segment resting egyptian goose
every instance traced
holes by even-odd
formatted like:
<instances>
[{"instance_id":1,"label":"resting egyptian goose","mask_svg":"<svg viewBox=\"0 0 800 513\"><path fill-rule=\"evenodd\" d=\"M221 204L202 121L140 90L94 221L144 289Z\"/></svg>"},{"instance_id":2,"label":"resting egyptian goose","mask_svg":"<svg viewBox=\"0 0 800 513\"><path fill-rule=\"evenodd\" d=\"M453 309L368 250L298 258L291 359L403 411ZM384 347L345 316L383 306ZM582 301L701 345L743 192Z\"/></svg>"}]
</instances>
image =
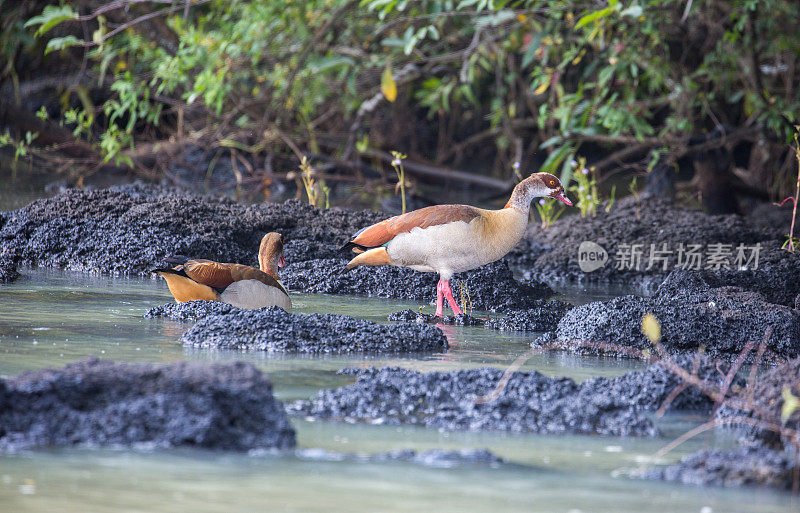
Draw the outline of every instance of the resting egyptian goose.
<instances>
[{"instance_id":1,"label":"resting egyptian goose","mask_svg":"<svg viewBox=\"0 0 800 513\"><path fill-rule=\"evenodd\" d=\"M273 232L265 235L261 241L258 256L260 269L240 264L222 263L201 259L190 259L186 257L169 257L163 261L173 264L179 264L174 267L159 268L152 271L163 277L177 302L197 300L223 301L239 308L254 309L270 306L278 306L286 310L290 309L292 305L286 289L280 281L277 274L277 268L283 266L285 262L283 255L283 235Z\"/></svg>"},{"instance_id":2,"label":"resting egyptian goose","mask_svg":"<svg viewBox=\"0 0 800 513\"><path fill-rule=\"evenodd\" d=\"M449 282L453 274L473 269L500 259L518 244L526 229L531 201L538 197L552 197L572 206L558 178L548 173L535 173L518 183L504 209L488 210L465 205L440 205L428 207L390 218L361 230L342 248L359 254L348 263L345 271L361 265L391 265L410 268L424 272L437 272L440 277L437 287L436 316L443 316L443 296L457 316L463 313L453 297Z\"/></svg>"}]
</instances>

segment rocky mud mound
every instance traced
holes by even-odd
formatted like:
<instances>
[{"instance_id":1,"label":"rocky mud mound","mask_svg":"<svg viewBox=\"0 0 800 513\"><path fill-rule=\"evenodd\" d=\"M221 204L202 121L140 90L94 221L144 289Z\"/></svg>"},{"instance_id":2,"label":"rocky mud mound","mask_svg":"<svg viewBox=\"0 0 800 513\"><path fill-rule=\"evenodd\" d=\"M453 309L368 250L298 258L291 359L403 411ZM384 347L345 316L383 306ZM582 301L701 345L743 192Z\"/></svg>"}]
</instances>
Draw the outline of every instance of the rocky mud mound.
<instances>
[{"instance_id":1,"label":"rocky mud mound","mask_svg":"<svg viewBox=\"0 0 800 513\"><path fill-rule=\"evenodd\" d=\"M165 318L177 321L186 322L194 322L212 315L223 315L228 314L239 309L229 304L217 301L208 301L198 300L180 303L170 303L154 307L147 310L144 315L145 318Z\"/></svg>"},{"instance_id":2,"label":"rocky mud mound","mask_svg":"<svg viewBox=\"0 0 800 513\"><path fill-rule=\"evenodd\" d=\"M258 310L232 309L228 314L205 316L181 336L184 345L197 348L309 353L351 353L356 352L379 353L443 352L448 348L447 340L441 330L432 326L413 324L382 325L351 317L333 314L291 314L275 306Z\"/></svg>"},{"instance_id":3,"label":"rocky mud mound","mask_svg":"<svg viewBox=\"0 0 800 513\"><path fill-rule=\"evenodd\" d=\"M572 308L559 322L554 341L567 348L582 342L602 342L640 349L653 347L640 329L642 316L651 311L661 324L662 343L669 352L693 352L702 346L711 355L732 357L738 355L749 341L762 341L768 328L771 334L768 340L767 358L776 359L800 355L800 313L794 309L768 302L761 294L736 287L713 287L705 280L704 275L687 271L674 271L664 282L652 298L625 296L606 301L598 301Z\"/></svg>"},{"instance_id":4,"label":"rocky mud mound","mask_svg":"<svg viewBox=\"0 0 800 513\"><path fill-rule=\"evenodd\" d=\"M144 274L165 256L177 254L255 265L258 246L263 233L279 231L286 237L285 255L289 261L335 257L339 248L356 231L385 217L381 213L336 209L322 210L294 200L279 204L243 205L227 199L192 195L164 187L136 184L97 190L69 190L51 198L38 200L19 210L6 214L0 228L0 249L18 254L23 264L120 274Z\"/></svg>"},{"instance_id":5,"label":"rocky mud mound","mask_svg":"<svg viewBox=\"0 0 800 513\"><path fill-rule=\"evenodd\" d=\"M467 314L463 314L452 316L444 315L440 317L418 311L409 309L392 313L387 317L390 321L410 323L427 324L439 324L457 326L479 326L484 324L484 320L473 317Z\"/></svg>"},{"instance_id":6,"label":"rocky mud mound","mask_svg":"<svg viewBox=\"0 0 800 513\"><path fill-rule=\"evenodd\" d=\"M341 273L348 261L341 259L322 259L288 264L281 273L282 282L291 290L315 293L362 295L427 302L435 301L438 275L390 266L374 267L357 267L346 273ZM501 311L513 308L524 308L537 305L536 300L550 296L554 293L548 286L541 283L523 284L515 279L505 262L499 261L474 270L454 275L451 285L456 300L460 303L464 302L474 310Z\"/></svg>"},{"instance_id":7,"label":"rocky mud mound","mask_svg":"<svg viewBox=\"0 0 800 513\"><path fill-rule=\"evenodd\" d=\"M531 307L526 310L515 310L504 312L505 316L501 317L489 317L485 319L473 317L467 314L452 316L437 317L433 315L409 309L393 313L387 317L391 321L442 324L460 326L478 326L482 325L488 328L503 331L552 331L556 329L558 322L572 306L562 301L552 300L532 300L536 306Z\"/></svg>"},{"instance_id":8,"label":"rocky mud mound","mask_svg":"<svg viewBox=\"0 0 800 513\"><path fill-rule=\"evenodd\" d=\"M791 430L800 431L800 407L795 411L782 423L781 415L785 400L785 390L795 397L800 397L800 358L796 358L769 370L758 377L752 385L735 397L737 404L730 400L717 411L717 418L731 420L740 417L756 420L761 420ZM794 447L790 439L773 430L748 424L734 422L732 425L741 430L742 440L746 445L772 449L793 451ZM742 402L753 406L744 409L738 408Z\"/></svg>"},{"instance_id":9,"label":"rocky mud mound","mask_svg":"<svg viewBox=\"0 0 800 513\"><path fill-rule=\"evenodd\" d=\"M0 283L7 283L15 280L19 275L17 270L18 256L10 251L6 250L0 248Z\"/></svg>"},{"instance_id":10,"label":"rocky mud mound","mask_svg":"<svg viewBox=\"0 0 800 513\"><path fill-rule=\"evenodd\" d=\"M687 484L701 486L713 485L730 487L745 486L754 486L771 487L788 491L792 489L796 464L800 464L788 453L762 449L739 449L731 451L713 450L701 450L686 456L678 464L647 469L638 475L643 479L672 481Z\"/></svg>"},{"instance_id":11,"label":"rocky mud mound","mask_svg":"<svg viewBox=\"0 0 800 513\"><path fill-rule=\"evenodd\" d=\"M485 323L485 327L502 331L534 331L547 332L555 330L559 322L573 306L562 301L556 300L538 300L535 305L523 310L514 310L505 312L505 317L492 317Z\"/></svg>"},{"instance_id":12,"label":"rocky mud mound","mask_svg":"<svg viewBox=\"0 0 800 513\"><path fill-rule=\"evenodd\" d=\"M295 434L287 419L282 404L273 397L269 380L251 364L237 363L209 365L178 363L169 365L123 364L93 359L68 365L62 368L27 372L0 382L0 451L13 451L30 448L80 445L103 446L177 447L182 446L243 451L252 449L289 448L295 446Z\"/></svg>"},{"instance_id":13,"label":"rocky mud mound","mask_svg":"<svg viewBox=\"0 0 800 513\"><path fill-rule=\"evenodd\" d=\"M737 245L753 246L762 242L762 256L779 248L784 238L785 226L763 227L747 218L735 215L713 216L702 212L674 205L664 198L643 195L638 198L629 197L616 202L608 213L601 207L594 218L565 217L558 220L549 229L532 231L531 248L545 248L532 262L524 255L513 266L523 268L525 276L553 283L558 281L656 285L677 265L678 246L693 244L701 245L704 253L710 244L732 244L734 258ZM608 253L608 260L604 266L592 272L583 272L578 265L578 248L586 240L600 245ZM668 263L666 271L659 260L647 271L651 243L659 250L666 244ZM632 260L623 258L623 254L634 254L623 245L642 245L641 264L638 270L629 265ZM792 266L795 276L800 275L800 260L794 259ZM792 284L794 291L792 299L800 292L799 285ZM755 273L756 280L766 272ZM705 267L708 261L704 258L701 265Z\"/></svg>"},{"instance_id":14,"label":"rocky mud mound","mask_svg":"<svg viewBox=\"0 0 800 513\"><path fill-rule=\"evenodd\" d=\"M503 374L501 369L486 368L446 372L422 373L395 367L376 369L349 369L342 372L356 374L356 383L338 389L321 391L310 400L297 402L289 406L289 412L315 417L344 420L350 419L391 424L417 424L432 428L451 430L531 432L547 434L560 433L583 433L613 435L654 436L657 432L648 412L657 409L679 383L678 378L656 364L645 371L630 373L617 378L591 378L579 384L568 378L548 378L536 372L517 372L495 399L484 403L476 402L476 398L486 396L494 391ZM709 402L696 391L686 390L672 403L675 408L708 408Z\"/></svg>"},{"instance_id":15,"label":"rocky mud mound","mask_svg":"<svg viewBox=\"0 0 800 513\"><path fill-rule=\"evenodd\" d=\"M760 253L757 269L745 271L734 269L723 269L712 271L702 271L704 278L711 286L717 287L727 285L735 286L761 294L770 302L796 308L797 302L800 297L800 254L781 249L782 241L778 240L771 243L766 243Z\"/></svg>"}]
</instances>

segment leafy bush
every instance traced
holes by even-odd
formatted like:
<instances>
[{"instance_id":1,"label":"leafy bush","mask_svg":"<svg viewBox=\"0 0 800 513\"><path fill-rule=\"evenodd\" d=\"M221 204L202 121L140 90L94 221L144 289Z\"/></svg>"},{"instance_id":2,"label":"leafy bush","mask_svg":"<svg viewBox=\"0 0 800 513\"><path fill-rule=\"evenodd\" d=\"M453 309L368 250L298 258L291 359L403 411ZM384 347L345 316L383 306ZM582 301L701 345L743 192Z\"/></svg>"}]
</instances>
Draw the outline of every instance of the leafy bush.
<instances>
[{"instance_id":1,"label":"leafy bush","mask_svg":"<svg viewBox=\"0 0 800 513\"><path fill-rule=\"evenodd\" d=\"M669 162L687 154L687 134L703 132L718 123L758 129L738 133L744 140L773 139L788 149L794 123L800 122L799 66L800 44L796 3L788 0L713 0L689 3L684 0L580 1L568 3L554 0L346 0L261 1L201 0L186 2L112 3L89 12L80 1L47 6L26 24L39 38L49 38L43 50L62 55L83 46L98 78L110 82L105 103L81 118L94 120L104 159L117 159L149 133L163 136L182 132L216 145L223 139L238 141L253 153L294 151L329 154L348 162L365 147L397 147L417 158L458 165L470 157L493 158L495 175L507 180L513 163L555 171L568 180L571 161L583 144L595 153L617 152L617 159L646 158L652 148L667 148L662 156ZM84 40L80 30L62 30L53 39L54 28L76 28L78 19L93 23L92 38ZM140 9L124 17L114 6ZM160 31L144 25L160 20ZM165 45L165 31L174 41Z\"/></svg>"}]
</instances>

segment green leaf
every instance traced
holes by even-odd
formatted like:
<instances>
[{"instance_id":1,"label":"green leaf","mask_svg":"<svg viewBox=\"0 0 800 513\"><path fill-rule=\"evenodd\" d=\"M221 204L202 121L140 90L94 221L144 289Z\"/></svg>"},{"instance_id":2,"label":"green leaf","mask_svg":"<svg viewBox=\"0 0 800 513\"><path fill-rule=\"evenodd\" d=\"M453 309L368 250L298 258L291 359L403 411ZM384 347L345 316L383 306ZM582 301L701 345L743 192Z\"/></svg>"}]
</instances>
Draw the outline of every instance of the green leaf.
<instances>
[{"instance_id":1,"label":"green leaf","mask_svg":"<svg viewBox=\"0 0 800 513\"><path fill-rule=\"evenodd\" d=\"M456 9L457 10L461 10L467 7L470 7L478 3L479 0L462 0L458 5Z\"/></svg>"},{"instance_id":2,"label":"green leaf","mask_svg":"<svg viewBox=\"0 0 800 513\"><path fill-rule=\"evenodd\" d=\"M474 22L477 27L492 26L497 26L502 24L505 22L515 18L514 12L509 10L503 10L492 14L479 17Z\"/></svg>"},{"instance_id":3,"label":"green leaf","mask_svg":"<svg viewBox=\"0 0 800 513\"><path fill-rule=\"evenodd\" d=\"M52 51L61 50L72 46L81 45L85 42L81 40L72 35L51 39L47 44L45 50L45 56Z\"/></svg>"},{"instance_id":4,"label":"green leaf","mask_svg":"<svg viewBox=\"0 0 800 513\"><path fill-rule=\"evenodd\" d=\"M310 66L313 72L320 73L341 66L351 66L355 64L355 60L350 57L346 56L332 56L328 57L324 57L310 63Z\"/></svg>"},{"instance_id":5,"label":"green leaf","mask_svg":"<svg viewBox=\"0 0 800 513\"><path fill-rule=\"evenodd\" d=\"M591 22L596 21L616 11L613 7L608 7L585 15L576 23L575 28L576 30L581 28Z\"/></svg>"},{"instance_id":6,"label":"green leaf","mask_svg":"<svg viewBox=\"0 0 800 513\"><path fill-rule=\"evenodd\" d=\"M783 405L781 411L781 422L785 424L791 416L800 406L800 399L792 394L790 386L785 385L782 390Z\"/></svg>"},{"instance_id":7,"label":"green leaf","mask_svg":"<svg viewBox=\"0 0 800 513\"><path fill-rule=\"evenodd\" d=\"M534 59L536 53L540 46L543 37L543 33L537 33L531 40L523 56L521 64L522 68L526 68Z\"/></svg>"},{"instance_id":8,"label":"green leaf","mask_svg":"<svg viewBox=\"0 0 800 513\"><path fill-rule=\"evenodd\" d=\"M545 141L540 145L540 149L544 149L558 143L562 141L562 137L559 135L557 135L550 138Z\"/></svg>"},{"instance_id":9,"label":"green leaf","mask_svg":"<svg viewBox=\"0 0 800 513\"><path fill-rule=\"evenodd\" d=\"M384 46L395 47L399 47L401 48L405 46L406 42L405 40L400 38L394 37L390 37L382 40L380 44Z\"/></svg>"},{"instance_id":10,"label":"green leaf","mask_svg":"<svg viewBox=\"0 0 800 513\"><path fill-rule=\"evenodd\" d=\"M627 8L620 12L620 16L626 16L636 18L642 16L643 12L642 7L636 4L632 4L631 6Z\"/></svg>"},{"instance_id":11,"label":"green leaf","mask_svg":"<svg viewBox=\"0 0 800 513\"><path fill-rule=\"evenodd\" d=\"M36 32L37 36L44 34L57 25L65 21L78 18L78 14L69 6L55 6L49 5L44 7L42 14L30 18L24 25L26 28L34 25L40 25Z\"/></svg>"},{"instance_id":12,"label":"green leaf","mask_svg":"<svg viewBox=\"0 0 800 513\"><path fill-rule=\"evenodd\" d=\"M562 146L557 150L550 154L542 165L539 171L554 174L563 161L573 150L572 144L568 143Z\"/></svg>"}]
</instances>

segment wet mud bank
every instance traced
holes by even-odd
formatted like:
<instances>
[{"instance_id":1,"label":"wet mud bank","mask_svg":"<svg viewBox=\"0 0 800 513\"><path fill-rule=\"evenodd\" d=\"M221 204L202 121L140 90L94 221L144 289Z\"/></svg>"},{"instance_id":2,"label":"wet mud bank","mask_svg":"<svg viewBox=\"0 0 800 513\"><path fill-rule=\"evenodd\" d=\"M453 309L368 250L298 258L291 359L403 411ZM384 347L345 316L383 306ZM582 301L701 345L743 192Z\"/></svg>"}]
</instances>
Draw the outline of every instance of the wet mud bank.
<instances>
[{"instance_id":1,"label":"wet mud bank","mask_svg":"<svg viewBox=\"0 0 800 513\"><path fill-rule=\"evenodd\" d=\"M785 400L800 396L800 358L796 358L771 369L756 378L754 382L726 401L716 413L716 420L739 434L741 447L734 450L701 450L686 456L676 464L645 469L637 476L646 479L664 480L696 485L735 486L753 486L770 487L788 491L793 489L800 474L800 461L797 457L796 436L800 429L800 409L785 418L781 418Z\"/></svg>"},{"instance_id":2,"label":"wet mud bank","mask_svg":"<svg viewBox=\"0 0 800 513\"><path fill-rule=\"evenodd\" d=\"M2 249L0 249L0 283L7 283L15 280L19 275L17 270L18 256L10 251Z\"/></svg>"},{"instance_id":3,"label":"wet mud bank","mask_svg":"<svg viewBox=\"0 0 800 513\"><path fill-rule=\"evenodd\" d=\"M176 447L180 446L241 451L255 449L290 448L295 446L295 433L288 421L282 403L273 397L270 380L250 364L240 363L206 365L179 363L167 365L127 364L92 359L58 368L24 373L0 382L0 451L10 452L33 448L71 446Z\"/></svg>"},{"instance_id":4,"label":"wet mud bank","mask_svg":"<svg viewBox=\"0 0 800 513\"><path fill-rule=\"evenodd\" d=\"M789 491L793 488L795 468L799 463L794 461L794 457L787 453L765 449L743 448L730 451L705 449L695 452L686 456L677 464L661 467L654 467L635 474L642 479L671 481L696 486L720 486L731 487L750 486L769 487Z\"/></svg>"},{"instance_id":5,"label":"wet mud bank","mask_svg":"<svg viewBox=\"0 0 800 513\"><path fill-rule=\"evenodd\" d=\"M391 313L387 318L390 321L423 324L436 324L456 326L481 326L485 323L484 319L474 317L468 314L452 315L445 315L439 317L419 311L415 311L409 309Z\"/></svg>"},{"instance_id":6,"label":"wet mud bank","mask_svg":"<svg viewBox=\"0 0 800 513\"><path fill-rule=\"evenodd\" d=\"M545 332L555 331L559 322L574 305L558 300L539 300L533 305L523 310L512 310L505 312L505 317L492 317L486 321L485 326L487 328L503 331L522 331Z\"/></svg>"},{"instance_id":7,"label":"wet mud bank","mask_svg":"<svg viewBox=\"0 0 800 513\"><path fill-rule=\"evenodd\" d=\"M194 322L207 317L215 315L224 315L241 310L229 304L217 301L205 301L199 300L180 303L169 303L150 308L145 312L144 317L154 319L160 318L169 319L182 322Z\"/></svg>"},{"instance_id":8,"label":"wet mud bank","mask_svg":"<svg viewBox=\"0 0 800 513\"><path fill-rule=\"evenodd\" d=\"M513 267L519 268L525 276L547 282L606 283L653 289L673 270L683 265L693 270L710 270L722 283L739 286L763 293L772 302L788 305L800 292L800 285L787 278L800 276L800 258L780 250L788 226L760 223L757 218L732 215L708 215L701 211L678 206L662 198L643 195L638 198L628 197L616 202L609 211L599 208L595 217L582 218L574 216L558 219L547 231L532 227L520 248L528 247L527 253L516 250L506 258ZM578 258L579 248L584 241L599 245L607 259L603 265L587 272L581 269ZM752 254L751 248L761 244L757 269L749 258ZM741 258L737 259L739 245L744 245ZM787 285L789 290L775 290Z\"/></svg>"},{"instance_id":9,"label":"wet mud bank","mask_svg":"<svg viewBox=\"0 0 800 513\"><path fill-rule=\"evenodd\" d=\"M788 451L793 453L795 449L794 443L800 443L800 438L795 442L788 436L788 432L781 433L774 429L769 429L767 423L800 434L800 407L786 418L782 418L782 411L787 398L791 401L791 396L800 397L800 358L795 358L771 369L756 378L750 389L746 389L722 406L717 413L718 420L731 422L732 426L738 429L742 436L740 441L747 446ZM759 425L749 423L735 422L737 418L763 422ZM741 408L743 402L747 407Z\"/></svg>"},{"instance_id":10,"label":"wet mud bank","mask_svg":"<svg viewBox=\"0 0 800 513\"><path fill-rule=\"evenodd\" d=\"M286 236L285 255L291 261L336 257L341 244L355 231L382 218L381 213L337 209L321 210L295 200L279 204L242 205L228 199L194 195L159 186L135 184L96 190L69 190L51 198L38 200L19 210L5 214L0 222L0 249L18 255L22 264L115 274L149 274L149 270L165 256L179 254L254 265L259 242L264 233L277 230Z\"/></svg>"},{"instance_id":11,"label":"wet mud bank","mask_svg":"<svg viewBox=\"0 0 800 513\"><path fill-rule=\"evenodd\" d=\"M146 317L165 317L183 321L198 321L181 336L181 342L187 347L247 351L288 352L312 354L341 353L418 353L442 352L447 350L448 342L441 330L432 326L413 324L382 325L361 319L335 314L293 314L276 307L253 310L242 310L223 303L202 301L165 305L148 310Z\"/></svg>"},{"instance_id":12,"label":"wet mud bank","mask_svg":"<svg viewBox=\"0 0 800 513\"><path fill-rule=\"evenodd\" d=\"M677 353L694 352L702 347L710 355L731 358L737 356L750 341L767 341L766 360L777 361L800 354L800 313L793 308L769 302L761 293L734 286L715 286L718 282L708 279L705 274L689 271L675 270L660 286L653 297L622 296L608 301L598 301L576 307L567 312L559 322L552 341L566 348L577 347L578 343L610 343L629 348L644 349L653 347L640 329L642 317L649 311L660 321L662 336L661 342L667 351Z\"/></svg>"},{"instance_id":13,"label":"wet mud bank","mask_svg":"<svg viewBox=\"0 0 800 513\"><path fill-rule=\"evenodd\" d=\"M650 414L658 408L679 383L678 378L660 366L654 365L644 371L633 372L617 378L591 378L579 384L568 378L548 378L536 372L516 372L496 396L491 396L503 376L503 370L491 368L424 373L398 368L347 369L342 372L356 376L355 384L335 389L322 391L309 400L292 403L286 408L290 413L318 418L388 424L411 424L447 430L527 432L545 434L571 433L622 436L654 436L658 433ZM710 403L698 392L687 388L672 404L672 408L708 410ZM705 364L700 371L709 376L715 369Z\"/></svg>"},{"instance_id":14,"label":"wet mud bank","mask_svg":"<svg viewBox=\"0 0 800 513\"><path fill-rule=\"evenodd\" d=\"M483 326L487 328L501 331L538 332L549 332L556 329L559 321L574 306L559 300L533 300L526 303L533 305L524 310L512 310L504 312L502 316L489 316L485 318L474 317L468 314L438 317L434 315L408 309L390 314L387 320L403 322L415 322L421 324L440 324L462 326Z\"/></svg>"}]
</instances>

